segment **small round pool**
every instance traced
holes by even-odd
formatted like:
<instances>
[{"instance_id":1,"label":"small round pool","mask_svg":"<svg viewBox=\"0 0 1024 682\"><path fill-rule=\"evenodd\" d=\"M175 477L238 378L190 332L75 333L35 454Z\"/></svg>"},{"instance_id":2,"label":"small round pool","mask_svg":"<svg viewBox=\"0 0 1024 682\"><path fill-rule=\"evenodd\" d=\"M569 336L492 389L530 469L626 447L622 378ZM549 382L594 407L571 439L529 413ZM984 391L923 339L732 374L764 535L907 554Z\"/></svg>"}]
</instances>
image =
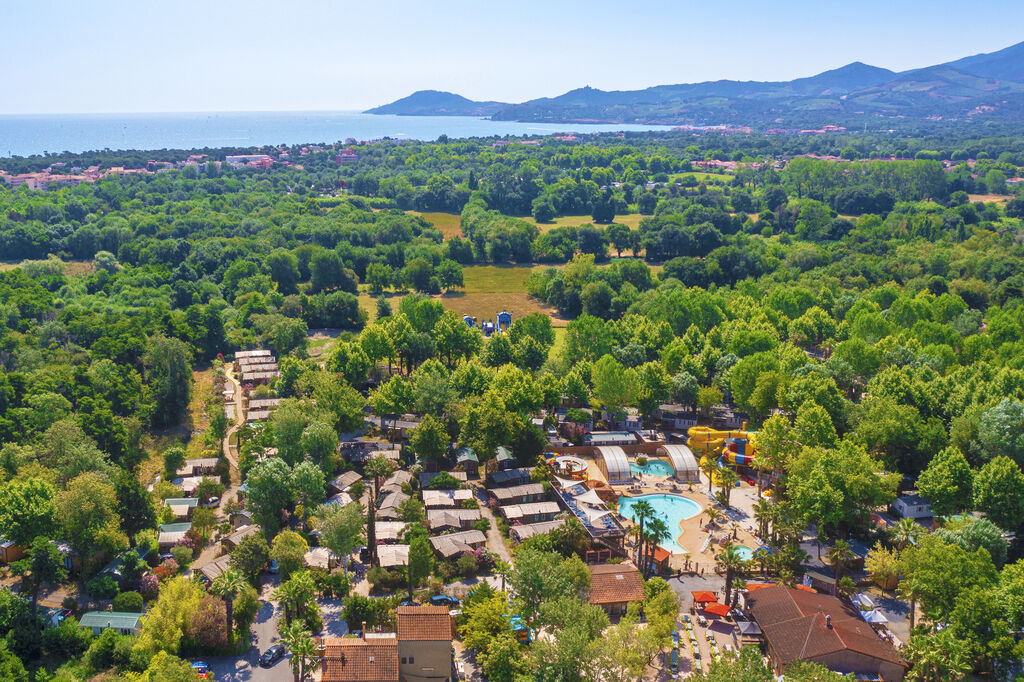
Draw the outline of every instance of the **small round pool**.
<instances>
[{"instance_id":1,"label":"small round pool","mask_svg":"<svg viewBox=\"0 0 1024 682\"><path fill-rule=\"evenodd\" d=\"M671 464L663 460L657 459L648 459L646 463L642 466L634 462L630 463L630 472L634 475L640 474L664 476L673 476L675 472Z\"/></svg>"},{"instance_id":2,"label":"small round pool","mask_svg":"<svg viewBox=\"0 0 1024 682\"><path fill-rule=\"evenodd\" d=\"M735 545L734 547L737 553L744 561L748 561L752 560L754 550L747 546L743 545Z\"/></svg>"},{"instance_id":3,"label":"small round pool","mask_svg":"<svg viewBox=\"0 0 1024 682\"><path fill-rule=\"evenodd\" d=\"M671 534L670 538L662 542L661 546L670 552L680 554L688 551L677 543L677 538L681 535L680 522L698 515L703 511L701 505L685 496L670 494L660 493L632 497L624 496L619 499L619 510L622 515L636 521L632 506L637 502L643 500L650 504L654 509L656 514L660 515L666 523Z\"/></svg>"}]
</instances>

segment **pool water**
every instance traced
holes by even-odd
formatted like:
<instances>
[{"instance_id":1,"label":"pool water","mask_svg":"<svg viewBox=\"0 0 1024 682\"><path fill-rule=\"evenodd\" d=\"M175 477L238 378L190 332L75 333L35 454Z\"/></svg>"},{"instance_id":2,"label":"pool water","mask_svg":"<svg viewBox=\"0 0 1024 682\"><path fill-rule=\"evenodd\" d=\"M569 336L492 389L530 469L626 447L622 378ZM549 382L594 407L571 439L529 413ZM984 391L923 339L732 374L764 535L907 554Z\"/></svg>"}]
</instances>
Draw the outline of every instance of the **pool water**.
<instances>
[{"instance_id":1,"label":"pool water","mask_svg":"<svg viewBox=\"0 0 1024 682\"><path fill-rule=\"evenodd\" d=\"M650 459L642 466L634 462L630 463L630 470L632 475L640 474L666 476L673 476L675 472L671 464L663 460L655 459Z\"/></svg>"},{"instance_id":2,"label":"pool water","mask_svg":"<svg viewBox=\"0 0 1024 682\"><path fill-rule=\"evenodd\" d=\"M743 545L734 545L737 554L745 561L749 561L753 558L753 554L754 550L747 546Z\"/></svg>"},{"instance_id":3,"label":"pool water","mask_svg":"<svg viewBox=\"0 0 1024 682\"><path fill-rule=\"evenodd\" d=\"M662 517L672 534L670 538L662 542L661 546L672 553L679 554L686 552L684 548L678 544L677 539L681 532L679 526L680 522L698 515L702 512L702 508L697 502L680 495L667 494L661 493L630 497L624 496L619 499L619 510L622 515L636 521L632 506L639 501L646 501Z\"/></svg>"}]
</instances>

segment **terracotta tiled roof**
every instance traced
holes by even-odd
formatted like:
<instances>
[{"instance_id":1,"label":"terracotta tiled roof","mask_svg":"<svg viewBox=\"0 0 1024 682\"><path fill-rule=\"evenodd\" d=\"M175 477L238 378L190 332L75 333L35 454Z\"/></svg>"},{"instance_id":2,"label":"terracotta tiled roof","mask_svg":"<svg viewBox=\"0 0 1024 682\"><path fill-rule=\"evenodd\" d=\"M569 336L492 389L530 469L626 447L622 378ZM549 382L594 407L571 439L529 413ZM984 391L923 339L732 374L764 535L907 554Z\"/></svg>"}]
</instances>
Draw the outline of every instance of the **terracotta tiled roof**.
<instances>
[{"instance_id":1,"label":"terracotta tiled roof","mask_svg":"<svg viewBox=\"0 0 1024 682\"><path fill-rule=\"evenodd\" d=\"M399 681L397 639L388 639L339 638L325 640L324 658L322 668L322 682L395 682Z\"/></svg>"},{"instance_id":2,"label":"terracotta tiled roof","mask_svg":"<svg viewBox=\"0 0 1024 682\"><path fill-rule=\"evenodd\" d=\"M425 606L398 606L397 611L397 631L398 639L402 641L448 641L452 640L451 619L448 608L441 606L423 605Z\"/></svg>"},{"instance_id":3,"label":"terracotta tiled roof","mask_svg":"<svg viewBox=\"0 0 1024 682\"><path fill-rule=\"evenodd\" d=\"M778 584L748 593L746 600L753 615L782 666L798 659L807 659L845 650L853 651L869 657L897 664L904 664L894 648L879 638L868 624L862 620L854 607L832 596L793 589ZM826 616L832 617L830 624Z\"/></svg>"},{"instance_id":4,"label":"terracotta tiled roof","mask_svg":"<svg viewBox=\"0 0 1024 682\"><path fill-rule=\"evenodd\" d=\"M604 604L640 601L644 598L643 583L638 570L631 565L621 564L590 565L591 578L590 595L590 602L597 605Z\"/></svg>"}]
</instances>

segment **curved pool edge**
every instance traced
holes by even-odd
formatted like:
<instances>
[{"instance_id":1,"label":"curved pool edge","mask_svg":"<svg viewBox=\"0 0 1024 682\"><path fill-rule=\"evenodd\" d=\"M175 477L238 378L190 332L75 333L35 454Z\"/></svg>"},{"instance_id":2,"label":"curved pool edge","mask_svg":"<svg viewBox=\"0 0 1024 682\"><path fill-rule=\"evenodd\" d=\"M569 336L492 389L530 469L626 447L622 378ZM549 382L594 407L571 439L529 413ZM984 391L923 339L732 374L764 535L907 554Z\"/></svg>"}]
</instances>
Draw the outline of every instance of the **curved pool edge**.
<instances>
[{"instance_id":1,"label":"curved pool edge","mask_svg":"<svg viewBox=\"0 0 1024 682\"><path fill-rule=\"evenodd\" d=\"M682 551L676 551L670 547L659 546L667 550L673 555L690 554L692 557L696 552L686 550L681 541L683 537L682 528L682 523L690 519L697 517L705 511L705 506L693 499L684 495L675 493L656 492L634 495L622 494L619 499L619 514L635 523L636 521L621 511L621 501L623 498L631 500L638 500L646 498L677 498L685 500L695 506L697 510L695 513L679 519L678 524L679 534L670 540Z\"/></svg>"}]
</instances>

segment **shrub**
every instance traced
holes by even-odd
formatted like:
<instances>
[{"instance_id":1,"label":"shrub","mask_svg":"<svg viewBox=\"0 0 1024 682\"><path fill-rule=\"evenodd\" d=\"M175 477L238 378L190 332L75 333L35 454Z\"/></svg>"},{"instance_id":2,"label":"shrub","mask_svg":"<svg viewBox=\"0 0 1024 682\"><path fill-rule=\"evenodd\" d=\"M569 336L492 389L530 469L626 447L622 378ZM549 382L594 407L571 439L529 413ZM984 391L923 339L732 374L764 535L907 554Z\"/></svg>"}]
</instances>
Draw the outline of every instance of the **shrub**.
<instances>
[{"instance_id":1,"label":"shrub","mask_svg":"<svg viewBox=\"0 0 1024 682\"><path fill-rule=\"evenodd\" d=\"M435 576L441 581L446 583L454 579L457 574L457 569L454 563L450 561L439 561L435 563L434 570Z\"/></svg>"},{"instance_id":2,"label":"shrub","mask_svg":"<svg viewBox=\"0 0 1024 682\"><path fill-rule=\"evenodd\" d=\"M645 456L638 456L637 459L637 464L642 467L645 466L648 462L648 458Z\"/></svg>"},{"instance_id":3,"label":"shrub","mask_svg":"<svg viewBox=\"0 0 1024 682\"><path fill-rule=\"evenodd\" d=\"M193 549L186 544L180 544L171 548L171 553L178 566L186 566L191 562L193 554Z\"/></svg>"},{"instance_id":4,"label":"shrub","mask_svg":"<svg viewBox=\"0 0 1024 682\"><path fill-rule=\"evenodd\" d=\"M162 582L176 575L179 569L179 564L174 558L168 558L153 570L158 580Z\"/></svg>"},{"instance_id":5,"label":"shrub","mask_svg":"<svg viewBox=\"0 0 1024 682\"><path fill-rule=\"evenodd\" d=\"M119 594L114 598L112 607L114 611L130 612L135 613L142 612L144 604L144 600L141 594L135 591L127 591Z\"/></svg>"},{"instance_id":6,"label":"shrub","mask_svg":"<svg viewBox=\"0 0 1024 682\"><path fill-rule=\"evenodd\" d=\"M95 599L111 599L116 596L119 590L117 582L111 576L97 576L88 581L85 585L86 592Z\"/></svg>"},{"instance_id":7,"label":"shrub","mask_svg":"<svg viewBox=\"0 0 1024 682\"><path fill-rule=\"evenodd\" d=\"M74 616L70 616L62 621L57 627L43 629L42 637L44 649L51 655L66 659L76 658L89 648L93 636L91 630L80 627Z\"/></svg>"},{"instance_id":8,"label":"shrub","mask_svg":"<svg viewBox=\"0 0 1024 682\"><path fill-rule=\"evenodd\" d=\"M73 613L77 613L78 609L78 602L74 597L68 596L63 599L61 605L63 609L72 611Z\"/></svg>"},{"instance_id":9,"label":"shrub","mask_svg":"<svg viewBox=\"0 0 1024 682\"><path fill-rule=\"evenodd\" d=\"M481 518L473 523L473 528L482 532L485 533L489 531L491 526L489 519L485 518Z\"/></svg>"},{"instance_id":10,"label":"shrub","mask_svg":"<svg viewBox=\"0 0 1024 682\"><path fill-rule=\"evenodd\" d=\"M144 575L139 584L139 591L145 600L155 599L158 595L159 589L159 578L152 572Z\"/></svg>"},{"instance_id":11,"label":"shrub","mask_svg":"<svg viewBox=\"0 0 1024 682\"><path fill-rule=\"evenodd\" d=\"M458 573L467 579L472 579L477 575L478 569L478 565L476 557L471 554L466 554L458 558L456 565Z\"/></svg>"}]
</instances>

